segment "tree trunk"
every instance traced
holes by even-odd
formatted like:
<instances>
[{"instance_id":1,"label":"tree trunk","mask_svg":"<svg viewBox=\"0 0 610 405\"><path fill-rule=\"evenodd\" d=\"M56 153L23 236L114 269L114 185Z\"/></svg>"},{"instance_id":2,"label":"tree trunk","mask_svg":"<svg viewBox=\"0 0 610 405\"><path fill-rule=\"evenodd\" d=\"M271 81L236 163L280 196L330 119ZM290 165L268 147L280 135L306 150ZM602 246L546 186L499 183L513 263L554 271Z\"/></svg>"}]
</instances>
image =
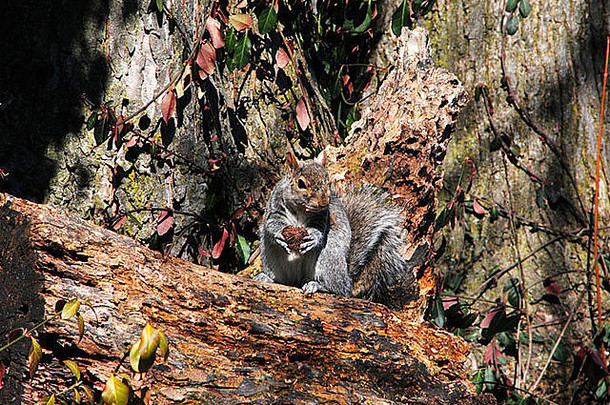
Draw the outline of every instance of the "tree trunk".
<instances>
[{"instance_id":1,"label":"tree trunk","mask_svg":"<svg viewBox=\"0 0 610 405\"><path fill-rule=\"evenodd\" d=\"M411 320L378 304L356 299L346 299L327 294L304 295L300 290L279 285L262 283L207 269L179 259L167 257L141 246L129 238L70 217L56 208L0 195L1 301L3 305L1 328L2 336L12 328L26 326L54 312L56 301L77 298L90 303L93 309L81 309L86 324L84 338L77 344L77 328L71 321L52 321L38 336L45 355L33 379L27 381L24 360L27 347L18 344L3 361L11 366L0 399L3 404L33 403L41 396L59 392L72 381L69 371L58 360L73 359L84 371L84 380L98 391L118 366L124 350L139 337L141 329L147 321L165 332L171 345L168 364L156 364L143 380L134 383L134 387L149 386L150 403L335 403L417 403L462 404L477 403L473 385L464 377L463 368L469 348L462 339ZM128 372L126 361L119 372Z\"/></svg>"}]
</instances>

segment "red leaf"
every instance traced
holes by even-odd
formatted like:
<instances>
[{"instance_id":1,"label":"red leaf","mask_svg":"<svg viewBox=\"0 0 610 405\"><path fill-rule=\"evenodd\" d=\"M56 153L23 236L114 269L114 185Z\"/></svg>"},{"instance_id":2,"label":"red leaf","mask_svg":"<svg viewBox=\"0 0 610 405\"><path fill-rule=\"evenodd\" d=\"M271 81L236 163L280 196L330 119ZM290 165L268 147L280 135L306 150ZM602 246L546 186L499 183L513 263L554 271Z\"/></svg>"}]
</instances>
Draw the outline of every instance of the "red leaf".
<instances>
[{"instance_id":1,"label":"red leaf","mask_svg":"<svg viewBox=\"0 0 610 405\"><path fill-rule=\"evenodd\" d=\"M234 245L236 232L236 228L234 223L231 223L232 228L231 231L230 235L229 246L233 247Z\"/></svg>"},{"instance_id":2,"label":"red leaf","mask_svg":"<svg viewBox=\"0 0 610 405\"><path fill-rule=\"evenodd\" d=\"M495 340L492 340L487 346L485 351L484 358L486 364L497 364L497 359L501 354L499 350L495 344Z\"/></svg>"},{"instance_id":3,"label":"red leaf","mask_svg":"<svg viewBox=\"0 0 610 405\"><path fill-rule=\"evenodd\" d=\"M206 23L206 28L210 35L214 48L219 49L225 46L225 42L222 35L221 30L221 26L219 21L209 16Z\"/></svg>"},{"instance_id":4,"label":"red leaf","mask_svg":"<svg viewBox=\"0 0 610 405\"><path fill-rule=\"evenodd\" d=\"M549 277L545 279L544 278L543 283L544 287L547 293L557 296L559 296L561 289L558 283L551 278Z\"/></svg>"},{"instance_id":5,"label":"red leaf","mask_svg":"<svg viewBox=\"0 0 610 405\"><path fill-rule=\"evenodd\" d=\"M251 29L253 24L252 19L249 14L237 14L229 16L229 22L236 30L240 32L246 30Z\"/></svg>"},{"instance_id":6,"label":"red leaf","mask_svg":"<svg viewBox=\"0 0 610 405\"><path fill-rule=\"evenodd\" d=\"M283 48L279 48L276 54L276 59L278 67L282 69L286 67L290 61L289 55L288 54Z\"/></svg>"},{"instance_id":7,"label":"red leaf","mask_svg":"<svg viewBox=\"0 0 610 405\"><path fill-rule=\"evenodd\" d=\"M241 217L245 212L245 208L242 207L242 208L237 209L233 214L231 218L232 222L233 221Z\"/></svg>"},{"instance_id":8,"label":"red leaf","mask_svg":"<svg viewBox=\"0 0 610 405\"><path fill-rule=\"evenodd\" d=\"M159 213L157 220L157 232L159 236L166 234L170 230L174 223L173 215L171 210L167 209L162 209Z\"/></svg>"},{"instance_id":9,"label":"red leaf","mask_svg":"<svg viewBox=\"0 0 610 405\"><path fill-rule=\"evenodd\" d=\"M125 148L130 148L137 144L138 138L138 136L134 135L125 143Z\"/></svg>"},{"instance_id":10,"label":"red leaf","mask_svg":"<svg viewBox=\"0 0 610 405\"><path fill-rule=\"evenodd\" d=\"M204 249L198 248L198 250L199 254L200 254L205 257L211 257L211 254L209 252L202 250Z\"/></svg>"},{"instance_id":11,"label":"red leaf","mask_svg":"<svg viewBox=\"0 0 610 405\"><path fill-rule=\"evenodd\" d=\"M442 299L443 309L445 310L454 305L458 304L459 300L457 297L445 297Z\"/></svg>"},{"instance_id":12,"label":"red leaf","mask_svg":"<svg viewBox=\"0 0 610 405\"><path fill-rule=\"evenodd\" d=\"M215 49L210 42L206 42L201 45L197 57L197 63L209 76L213 73L215 69L216 53Z\"/></svg>"},{"instance_id":13,"label":"red leaf","mask_svg":"<svg viewBox=\"0 0 610 405\"><path fill-rule=\"evenodd\" d=\"M219 164L222 162L222 158L219 158L215 159L208 159L208 162L211 167L210 171L215 171L219 169L220 169L221 165Z\"/></svg>"},{"instance_id":14,"label":"red leaf","mask_svg":"<svg viewBox=\"0 0 610 405\"><path fill-rule=\"evenodd\" d=\"M348 83L350 79L349 75L345 74L342 78L344 86Z\"/></svg>"},{"instance_id":15,"label":"red leaf","mask_svg":"<svg viewBox=\"0 0 610 405\"><path fill-rule=\"evenodd\" d=\"M173 89L165 94L161 103L161 110L163 119L167 125L170 118L175 114L176 108L176 95Z\"/></svg>"},{"instance_id":16,"label":"red leaf","mask_svg":"<svg viewBox=\"0 0 610 405\"><path fill-rule=\"evenodd\" d=\"M229 235L227 230L223 226L223 234L221 238L214 246L212 252L212 258L217 260L220 256L224 248L227 239Z\"/></svg>"},{"instance_id":17,"label":"red leaf","mask_svg":"<svg viewBox=\"0 0 610 405\"><path fill-rule=\"evenodd\" d=\"M122 216L118 218L112 226L112 229L116 231L116 230L120 229L127 220L128 219L127 215L123 214Z\"/></svg>"},{"instance_id":18,"label":"red leaf","mask_svg":"<svg viewBox=\"0 0 610 405\"><path fill-rule=\"evenodd\" d=\"M311 120L304 101L304 98L301 98L297 104L296 108L296 112L297 120L301 129L304 130L307 128Z\"/></svg>"},{"instance_id":19,"label":"red leaf","mask_svg":"<svg viewBox=\"0 0 610 405\"><path fill-rule=\"evenodd\" d=\"M0 390L1 390L3 385L2 382L3 378L5 374L6 369L4 364L0 359Z\"/></svg>"},{"instance_id":20,"label":"red leaf","mask_svg":"<svg viewBox=\"0 0 610 405\"><path fill-rule=\"evenodd\" d=\"M494 317L498 316L504 312L504 306L501 305L492 310L489 314L485 316L485 318L481 321L480 326L483 328L488 328L490 325Z\"/></svg>"},{"instance_id":21,"label":"red leaf","mask_svg":"<svg viewBox=\"0 0 610 405\"><path fill-rule=\"evenodd\" d=\"M8 338L7 339L8 343L10 343L25 333L25 328L19 328L11 330L8 334Z\"/></svg>"},{"instance_id":22,"label":"red leaf","mask_svg":"<svg viewBox=\"0 0 610 405\"><path fill-rule=\"evenodd\" d=\"M473 202L473 209L476 214L480 215L484 215L486 211L484 207L482 207L478 201L479 200L474 199Z\"/></svg>"}]
</instances>

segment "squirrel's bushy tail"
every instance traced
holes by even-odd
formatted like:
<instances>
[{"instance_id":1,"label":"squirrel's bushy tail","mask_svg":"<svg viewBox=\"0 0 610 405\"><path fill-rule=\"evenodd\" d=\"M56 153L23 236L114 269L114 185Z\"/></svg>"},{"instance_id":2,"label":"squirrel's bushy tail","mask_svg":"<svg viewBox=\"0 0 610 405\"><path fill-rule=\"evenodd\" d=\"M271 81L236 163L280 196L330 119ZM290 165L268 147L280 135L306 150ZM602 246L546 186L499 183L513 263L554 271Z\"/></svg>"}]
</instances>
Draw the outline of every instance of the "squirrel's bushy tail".
<instances>
[{"instance_id":1,"label":"squirrel's bushy tail","mask_svg":"<svg viewBox=\"0 0 610 405\"><path fill-rule=\"evenodd\" d=\"M401 209L391 202L389 194L371 185L366 185L348 189L340 198L349 219L352 232L352 238L349 252L348 269L353 281L352 296L384 303L388 295L388 288L394 286L403 277L407 267L400 248L404 246L403 221L401 214Z\"/></svg>"}]
</instances>

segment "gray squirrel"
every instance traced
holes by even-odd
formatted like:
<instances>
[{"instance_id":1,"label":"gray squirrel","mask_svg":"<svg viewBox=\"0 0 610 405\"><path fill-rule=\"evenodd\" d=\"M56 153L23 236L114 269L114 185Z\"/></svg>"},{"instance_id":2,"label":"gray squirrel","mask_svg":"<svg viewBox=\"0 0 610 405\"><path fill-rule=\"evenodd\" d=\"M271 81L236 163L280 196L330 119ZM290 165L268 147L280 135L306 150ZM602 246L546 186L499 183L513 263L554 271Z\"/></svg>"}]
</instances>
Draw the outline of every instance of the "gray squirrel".
<instances>
[{"instance_id":1,"label":"gray squirrel","mask_svg":"<svg viewBox=\"0 0 610 405\"><path fill-rule=\"evenodd\" d=\"M324 165L324 153L319 161L298 162L293 152L289 151L286 156L287 170L283 179L277 183L270 195L260 233L263 272L255 276L256 280L301 287L307 294L322 291L348 297L352 296L384 303L389 290L405 273L407 266L400 252L404 242L401 210L390 202L388 194L372 185L348 189L342 196L336 193Z\"/></svg>"}]
</instances>

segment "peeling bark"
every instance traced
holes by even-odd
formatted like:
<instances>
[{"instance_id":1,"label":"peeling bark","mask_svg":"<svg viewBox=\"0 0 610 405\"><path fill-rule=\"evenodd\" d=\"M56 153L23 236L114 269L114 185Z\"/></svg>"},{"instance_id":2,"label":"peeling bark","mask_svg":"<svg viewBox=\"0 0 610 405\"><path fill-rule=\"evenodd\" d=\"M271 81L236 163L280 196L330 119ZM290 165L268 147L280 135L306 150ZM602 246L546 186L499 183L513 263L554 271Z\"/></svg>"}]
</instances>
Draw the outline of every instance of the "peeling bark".
<instances>
[{"instance_id":1,"label":"peeling bark","mask_svg":"<svg viewBox=\"0 0 610 405\"><path fill-rule=\"evenodd\" d=\"M333 162L329 170L342 182L359 184L365 182L378 185L388 190L405 209L405 227L407 238L403 253L410 263L415 277L419 284L419 295L410 286L414 279L407 273L399 285L393 287L391 301L394 307L408 306L416 314L421 314L425 309L427 300L436 289L436 280L432 270L433 258L432 240L436 206L436 197L442 185L442 172L439 167L444 158L450 137L455 128L459 113L468 101L467 93L454 75L443 69L435 68L430 53L427 34L424 30L418 29L412 31L404 30L399 42L397 63L383 83L374 99L359 121L354 124L351 132L345 141L345 147L331 149L329 160Z\"/></svg>"}]
</instances>

